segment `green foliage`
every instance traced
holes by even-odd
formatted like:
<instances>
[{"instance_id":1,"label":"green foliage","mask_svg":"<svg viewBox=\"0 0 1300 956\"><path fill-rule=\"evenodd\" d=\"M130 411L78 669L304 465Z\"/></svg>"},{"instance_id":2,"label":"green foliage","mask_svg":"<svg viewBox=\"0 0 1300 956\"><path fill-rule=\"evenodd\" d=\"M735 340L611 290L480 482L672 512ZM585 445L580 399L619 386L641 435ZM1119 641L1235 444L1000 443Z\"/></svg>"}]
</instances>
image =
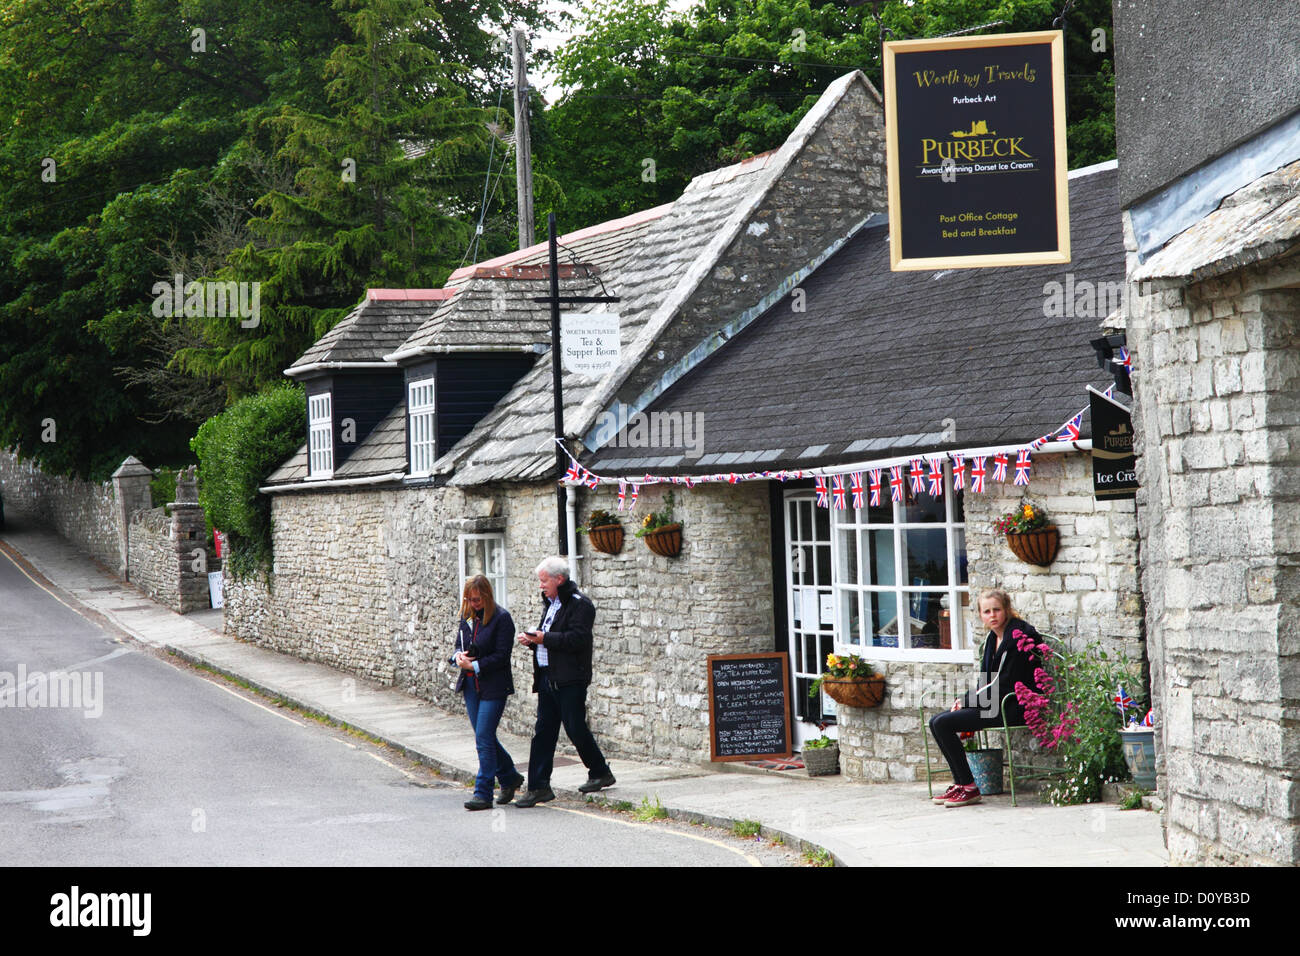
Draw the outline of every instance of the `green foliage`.
<instances>
[{"instance_id":1,"label":"green foliage","mask_svg":"<svg viewBox=\"0 0 1300 956\"><path fill-rule=\"evenodd\" d=\"M271 558L271 513L269 498L257 491L268 475L301 445L306 415L305 396L300 388L285 385L237 401L228 410L204 423L191 443L199 462L200 502L213 525L230 535L230 570L238 577L245 577L258 568L268 568Z\"/></svg>"},{"instance_id":2,"label":"green foliage","mask_svg":"<svg viewBox=\"0 0 1300 956\"><path fill-rule=\"evenodd\" d=\"M605 509L593 509L589 515L586 524L575 529L578 533L587 534L590 529L615 525L621 525L618 516Z\"/></svg>"},{"instance_id":3,"label":"green foliage","mask_svg":"<svg viewBox=\"0 0 1300 956\"><path fill-rule=\"evenodd\" d=\"M635 531L635 537L643 537L647 534L673 523L674 494L670 488L665 497L663 506L659 511L651 512L644 517L640 528Z\"/></svg>"},{"instance_id":4,"label":"green foliage","mask_svg":"<svg viewBox=\"0 0 1300 956\"><path fill-rule=\"evenodd\" d=\"M1145 791L1135 788L1128 790L1119 805L1121 810L1132 810L1142 808L1145 795Z\"/></svg>"},{"instance_id":5,"label":"green foliage","mask_svg":"<svg viewBox=\"0 0 1300 956\"><path fill-rule=\"evenodd\" d=\"M737 837L746 838L752 838L758 835L761 831L761 822L753 820L739 820L733 823L732 831Z\"/></svg>"},{"instance_id":6,"label":"green foliage","mask_svg":"<svg viewBox=\"0 0 1300 956\"><path fill-rule=\"evenodd\" d=\"M805 750L828 749L833 746L837 746L837 741L824 734L816 739L806 741L803 746Z\"/></svg>"},{"instance_id":7,"label":"green foliage","mask_svg":"<svg viewBox=\"0 0 1300 956\"><path fill-rule=\"evenodd\" d=\"M817 847L818 848L806 848L803 853L804 860L808 865L816 867L834 867L834 860L831 854L826 849Z\"/></svg>"},{"instance_id":8,"label":"green foliage","mask_svg":"<svg viewBox=\"0 0 1300 956\"><path fill-rule=\"evenodd\" d=\"M164 467L155 468L150 484L151 500L156 507L175 501L176 480L179 470L174 468Z\"/></svg>"},{"instance_id":9,"label":"green foliage","mask_svg":"<svg viewBox=\"0 0 1300 956\"><path fill-rule=\"evenodd\" d=\"M669 818L668 809L662 806L657 794L652 805L648 796L643 796L640 807L635 812L635 818L640 821L645 822Z\"/></svg>"}]
</instances>

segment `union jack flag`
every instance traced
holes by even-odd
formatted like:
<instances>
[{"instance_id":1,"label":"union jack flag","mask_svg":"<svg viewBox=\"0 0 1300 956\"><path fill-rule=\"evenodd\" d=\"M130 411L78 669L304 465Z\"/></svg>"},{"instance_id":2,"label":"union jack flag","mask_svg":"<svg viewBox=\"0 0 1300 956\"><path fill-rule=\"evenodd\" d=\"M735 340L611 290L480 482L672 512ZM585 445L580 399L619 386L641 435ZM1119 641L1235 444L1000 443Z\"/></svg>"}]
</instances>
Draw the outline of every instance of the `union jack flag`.
<instances>
[{"instance_id":1,"label":"union jack flag","mask_svg":"<svg viewBox=\"0 0 1300 956\"><path fill-rule=\"evenodd\" d=\"M871 469L869 473L870 477L870 505L873 507L879 506L880 502L881 486L881 475L882 469Z\"/></svg>"},{"instance_id":2,"label":"union jack flag","mask_svg":"<svg viewBox=\"0 0 1300 956\"><path fill-rule=\"evenodd\" d=\"M581 473L582 469L578 466L576 462L572 462L565 474L564 481L569 482L579 482L581 479Z\"/></svg>"},{"instance_id":3,"label":"union jack flag","mask_svg":"<svg viewBox=\"0 0 1300 956\"><path fill-rule=\"evenodd\" d=\"M690 476L683 477L683 482L687 488L694 488L695 479Z\"/></svg>"},{"instance_id":4,"label":"union jack flag","mask_svg":"<svg viewBox=\"0 0 1300 956\"><path fill-rule=\"evenodd\" d=\"M902 473L902 466L898 465L890 467L890 477L891 499L894 502L899 502L903 500L904 481Z\"/></svg>"},{"instance_id":5,"label":"union jack flag","mask_svg":"<svg viewBox=\"0 0 1300 956\"><path fill-rule=\"evenodd\" d=\"M1134 701L1124 690L1122 684L1117 686L1117 693L1113 699L1122 716L1127 708L1133 705Z\"/></svg>"},{"instance_id":6,"label":"union jack flag","mask_svg":"<svg viewBox=\"0 0 1300 956\"><path fill-rule=\"evenodd\" d=\"M971 491L977 493L983 493L985 489L986 465L986 457L976 457L973 461L971 473Z\"/></svg>"},{"instance_id":7,"label":"union jack flag","mask_svg":"<svg viewBox=\"0 0 1300 956\"><path fill-rule=\"evenodd\" d=\"M816 501L816 507L830 508L829 491L827 485L827 481L825 477L818 477L815 479Z\"/></svg>"},{"instance_id":8,"label":"union jack flag","mask_svg":"<svg viewBox=\"0 0 1300 956\"><path fill-rule=\"evenodd\" d=\"M918 495L922 492L924 481L924 470L920 459L912 459L910 462L910 488L913 495Z\"/></svg>"},{"instance_id":9,"label":"union jack flag","mask_svg":"<svg viewBox=\"0 0 1300 956\"><path fill-rule=\"evenodd\" d=\"M863 476L861 472L854 472L851 476L852 505L856 509L861 509L864 505L864 495Z\"/></svg>"},{"instance_id":10,"label":"union jack flag","mask_svg":"<svg viewBox=\"0 0 1300 956\"><path fill-rule=\"evenodd\" d=\"M1000 481L1005 481L1008 463L1008 458L1006 453L999 453L994 458L994 472L991 480Z\"/></svg>"},{"instance_id":11,"label":"union jack flag","mask_svg":"<svg viewBox=\"0 0 1300 956\"><path fill-rule=\"evenodd\" d=\"M964 455L955 454L952 456L953 464L953 477L954 489L958 491L962 490L965 482L966 462Z\"/></svg>"},{"instance_id":12,"label":"union jack flag","mask_svg":"<svg viewBox=\"0 0 1300 956\"><path fill-rule=\"evenodd\" d=\"M942 495L943 489L943 471L941 459L935 458L929 460L928 485L928 492L931 497L938 497Z\"/></svg>"},{"instance_id":13,"label":"union jack flag","mask_svg":"<svg viewBox=\"0 0 1300 956\"><path fill-rule=\"evenodd\" d=\"M832 481L832 493L836 510L844 510L846 506L846 493L843 475L834 475Z\"/></svg>"},{"instance_id":14,"label":"union jack flag","mask_svg":"<svg viewBox=\"0 0 1300 956\"><path fill-rule=\"evenodd\" d=\"M729 473L726 480L730 484L736 484L739 480L739 476L734 473Z\"/></svg>"},{"instance_id":15,"label":"union jack flag","mask_svg":"<svg viewBox=\"0 0 1300 956\"><path fill-rule=\"evenodd\" d=\"M1014 485L1028 485L1030 480L1029 473L1031 465L1030 453L1029 449L1022 449L1018 451L1015 467Z\"/></svg>"},{"instance_id":16,"label":"union jack flag","mask_svg":"<svg viewBox=\"0 0 1300 956\"><path fill-rule=\"evenodd\" d=\"M1065 424L1060 431L1065 433L1067 440L1076 440L1080 437L1082 417L1082 411Z\"/></svg>"},{"instance_id":17,"label":"union jack flag","mask_svg":"<svg viewBox=\"0 0 1300 956\"><path fill-rule=\"evenodd\" d=\"M634 510L637 502L639 490L639 485L634 484L632 487L628 503L628 511Z\"/></svg>"},{"instance_id":18,"label":"union jack flag","mask_svg":"<svg viewBox=\"0 0 1300 956\"><path fill-rule=\"evenodd\" d=\"M1108 398L1112 398L1115 388L1114 384L1111 384L1104 390L1103 395Z\"/></svg>"},{"instance_id":19,"label":"union jack flag","mask_svg":"<svg viewBox=\"0 0 1300 956\"><path fill-rule=\"evenodd\" d=\"M624 510L626 495L626 484L620 481L617 502L617 510Z\"/></svg>"},{"instance_id":20,"label":"union jack flag","mask_svg":"<svg viewBox=\"0 0 1300 956\"><path fill-rule=\"evenodd\" d=\"M590 489L594 490L598 488L600 482L599 478L590 472L586 472L585 479L587 485Z\"/></svg>"},{"instance_id":21,"label":"union jack flag","mask_svg":"<svg viewBox=\"0 0 1300 956\"><path fill-rule=\"evenodd\" d=\"M1055 437L1055 433L1048 433L1038 438L1031 442L1029 447L1034 450L1036 450L1051 441Z\"/></svg>"},{"instance_id":22,"label":"union jack flag","mask_svg":"<svg viewBox=\"0 0 1300 956\"><path fill-rule=\"evenodd\" d=\"M1121 347L1119 350L1119 364L1130 372L1132 368L1132 358L1126 347Z\"/></svg>"},{"instance_id":23,"label":"union jack flag","mask_svg":"<svg viewBox=\"0 0 1300 956\"><path fill-rule=\"evenodd\" d=\"M1140 724L1145 727L1153 727L1153 711L1150 708Z\"/></svg>"}]
</instances>

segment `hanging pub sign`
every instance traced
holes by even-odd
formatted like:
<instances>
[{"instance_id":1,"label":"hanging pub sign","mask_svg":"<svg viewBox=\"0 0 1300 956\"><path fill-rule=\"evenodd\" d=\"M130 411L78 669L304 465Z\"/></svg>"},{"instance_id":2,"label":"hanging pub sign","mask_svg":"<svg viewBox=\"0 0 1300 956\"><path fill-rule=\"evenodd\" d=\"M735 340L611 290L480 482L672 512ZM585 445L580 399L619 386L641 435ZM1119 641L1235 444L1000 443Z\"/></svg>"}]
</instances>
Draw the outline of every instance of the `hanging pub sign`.
<instances>
[{"instance_id":1,"label":"hanging pub sign","mask_svg":"<svg viewBox=\"0 0 1300 956\"><path fill-rule=\"evenodd\" d=\"M888 42L884 46L891 267L892 271L1068 263L1070 259L1062 32L1042 32Z\"/></svg>"},{"instance_id":2,"label":"hanging pub sign","mask_svg":"<svg viewBox=\"0 0 1300 956\"><path fill-rule=\"evenodd\" d=\"M1091 420L1093 439L1092 455L1094 494L1095 499L1135 499L1138 486L1136 475L1136 459L1134 451L1134 435L1130 410L1102 393L1089 387Z\"/></svg>"}]
</instances>

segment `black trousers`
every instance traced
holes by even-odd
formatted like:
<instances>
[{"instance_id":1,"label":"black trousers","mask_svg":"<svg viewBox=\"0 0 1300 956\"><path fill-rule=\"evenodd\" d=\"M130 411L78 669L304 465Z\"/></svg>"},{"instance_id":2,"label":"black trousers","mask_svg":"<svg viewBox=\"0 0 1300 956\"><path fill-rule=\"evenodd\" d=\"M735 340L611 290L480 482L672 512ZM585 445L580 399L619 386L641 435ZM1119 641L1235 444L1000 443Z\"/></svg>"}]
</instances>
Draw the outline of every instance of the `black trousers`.
<instances>
[{"instance_id":1,"label":"black trousers","mask_svg":"<svg viewBox=\"0 0 1300 956\"><path fill-rule=\"evenodd\" d=\"M535 729L530 749L527 789L533 790L550 785L555 750L561 725L577 750L588 772L588 777L600 777L610 773L610 769L587 724L585 709L587 684L554 687L543 671L540 678Z\"/></svg>"},{"instance_id":2,"label":"black trousers","mask_svg":"<svg viewBox=\"0 0 1300 956\"><path fill-rule=\"evenodd\" d=\"M1002 726L1002 716L997 714L989 716L986 709L976 708L963 708L958 710L942 712L932 717L929 724L932 735L951 769L954 783L962 786L973 784L974 780L966 757L966 753L958 737L958 733Z\"/></svg>"}]
</instances>

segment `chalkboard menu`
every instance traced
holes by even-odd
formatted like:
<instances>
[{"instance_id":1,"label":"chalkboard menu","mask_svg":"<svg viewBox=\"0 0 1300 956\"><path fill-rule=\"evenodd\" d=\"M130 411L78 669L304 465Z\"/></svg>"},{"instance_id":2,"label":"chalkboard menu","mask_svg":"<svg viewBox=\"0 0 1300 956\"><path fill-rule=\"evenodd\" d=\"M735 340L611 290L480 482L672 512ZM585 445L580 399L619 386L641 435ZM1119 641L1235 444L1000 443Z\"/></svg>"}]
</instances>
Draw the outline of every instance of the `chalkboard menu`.
<instances>
[{"instance_id":1,"label":"chalkboard menu","mask_svg":"<svg viewBox=\"0 0 1300 956\"><path fill-rule=\"evenodd\" d=\"M890 42L885 47L891 269L899 270L1066 263L1070 262L1062 39L1060 31Z\"/></svg>"},{"instance_id":2,"label":"chalkboard menu","mask_svg":"<svg viewBox=\"0 0 1300 956\"><path fill-rule=\"evenodd\" d=\"M716 761L746 760L767 757L788 757L792 755L790 717L788 701L789 678L787 653L715 655L707 658L710 717L711 760Z\"/></svg>"}]
</instances>

